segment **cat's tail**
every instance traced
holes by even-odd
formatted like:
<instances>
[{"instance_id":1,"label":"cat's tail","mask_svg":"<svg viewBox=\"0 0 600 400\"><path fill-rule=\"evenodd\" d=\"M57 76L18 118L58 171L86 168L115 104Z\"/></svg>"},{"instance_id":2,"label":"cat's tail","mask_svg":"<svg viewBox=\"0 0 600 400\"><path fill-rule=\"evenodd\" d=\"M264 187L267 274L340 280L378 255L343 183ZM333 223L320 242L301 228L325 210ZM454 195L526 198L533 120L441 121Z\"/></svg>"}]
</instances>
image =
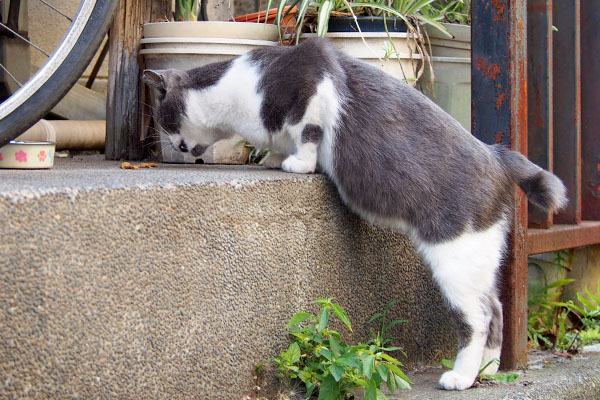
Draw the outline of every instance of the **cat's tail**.
<instances>
[{"instance_id":1,"label":"cat's tail","mask_svg":"<svg viewBox=\"0 0 600 400\"><path fill-rule=\"evenodd\" d=\"M515 151L499 146L494 146L499 156L501 162L514 182L518 184L525 193L530 202L542 209L552 212L556 212L566 206L568 202L566 195L567 191L561 180L555 175L537 166L521 154Z\"/></svg>"}]
</instances>

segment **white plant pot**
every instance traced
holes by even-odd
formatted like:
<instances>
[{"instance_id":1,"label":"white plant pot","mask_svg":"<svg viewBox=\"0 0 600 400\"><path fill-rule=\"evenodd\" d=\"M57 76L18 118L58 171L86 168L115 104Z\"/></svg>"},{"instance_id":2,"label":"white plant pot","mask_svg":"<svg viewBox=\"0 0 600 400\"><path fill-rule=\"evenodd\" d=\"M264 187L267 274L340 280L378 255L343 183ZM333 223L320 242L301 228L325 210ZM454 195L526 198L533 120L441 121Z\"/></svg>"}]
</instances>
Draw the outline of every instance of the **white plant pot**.
<instances>
[{"instance_id":1,"label":"white plant pot","mask_svg":"<svg viewBox=\"0 0 600 400\"><path fill-rule=\"evenodd\" d=\"M471 30L469 26L454 24L443 24L454 38L449 38L435 28L428 27L427 31L431 42L432 55L431 59L434 73L433 86L431 75L427 67L420 82L421 90L447 112L459 121L467 130L471 131Z\"/></svg>"},{"instance_id":2,"label":"white plant pot","mask_svg":"<svg viewBox=\"0 0 600 400\"><path fill-rule=\"evenodd\" d=\"M412 86L416 85L416 71L418 66L422 60L422 57L416 53L416 49L414 41L409 41L407 33L390 32L389 35L385 32L363 32L362 34L357 32L329 32L326 36L336 47L351 56L376 67L396 78L403 80ZM390 36L397 52L386 59L386 43L389 42ZM315 34L302 34L300 40L318 36Z\"/></svg>"},{"instance_id":3,"label":"white plant pot","mask_svg":"<svg viewBox=\"0 0 600 400\"><path fill-rule=\"evenodd\" d=\"M140 53L144 59L145 67L149 69L166 69L173 68L183 70L187 70L220 61L226 61L246 53L254 49L266 46L278 46L278 32L276 25L217 21L209 22L178 22L150 23L144 25L144 38L140 41L143 47ZM223 146L235 143L241 138L237 137L225 143L218 142L208 148L205 153L206 157L199 157L208 163L242 163L246 153L238 148L231 147L231 154L227 154ZM187 153L182 153L172 148L168 143L167 135L160 133L161 143L160 148L161 162L184 163L196 163L196 158ZM155 104L155 93L151 91L151 101Z\"/></svg>"},{"instance_id":4,"label":"white plant pot","mask_svg":"<svg viewBox=\"0 0 600 400\"><path fill-rule=\"evenodd\" d=\"M428 26L426 28L430 41L432 50L432 56L441 57L450 57L471 58L471 27L467 25L444 23L442 24L453 37L454 38L450 38L435 28Z\"/></svg>"}]
</instances>

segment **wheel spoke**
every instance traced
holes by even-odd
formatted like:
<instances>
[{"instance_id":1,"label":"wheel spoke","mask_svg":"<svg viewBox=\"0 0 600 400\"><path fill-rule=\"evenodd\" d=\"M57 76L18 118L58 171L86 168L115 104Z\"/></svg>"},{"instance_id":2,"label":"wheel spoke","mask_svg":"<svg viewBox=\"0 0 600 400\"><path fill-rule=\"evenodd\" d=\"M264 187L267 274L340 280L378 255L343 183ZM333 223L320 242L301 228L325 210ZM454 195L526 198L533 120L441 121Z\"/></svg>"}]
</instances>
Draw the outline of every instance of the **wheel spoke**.
<instances>
[{"instance_id":1,"label":"wheel spoke","mask_svg":"<svg viewBox=\"0 0 600 400\"><path fill-rule=\"evenodd\" d=\"M71 22L72 22L72 18L67 15L45 0L38 0L43 3L50 8L61 15L67 19Z\"/></svg>"},{"instance_id":2,"label":"wheel spoke","mask_svg":"<svg viewBox=\"0 0 600 400\"><path fill-rule=\"evenodd\" d=\"M7 70L1 62L0 64L0 69L1 69L17 84L20 88L22 85L22 83L21 83Z\"/></svg>"},{"instance_id":3,"label":"wheel spoke","mask_svg":"<svg viewBox=\"0 0 600 400\"><path fill-rule=\"evenodd\" d=\"M0 25L19 38L26 42L33 47L41 52L48 57L51 55L33 43L29 40L18 33L6 25L0 22Z\"/></svg>"}]
</instances>

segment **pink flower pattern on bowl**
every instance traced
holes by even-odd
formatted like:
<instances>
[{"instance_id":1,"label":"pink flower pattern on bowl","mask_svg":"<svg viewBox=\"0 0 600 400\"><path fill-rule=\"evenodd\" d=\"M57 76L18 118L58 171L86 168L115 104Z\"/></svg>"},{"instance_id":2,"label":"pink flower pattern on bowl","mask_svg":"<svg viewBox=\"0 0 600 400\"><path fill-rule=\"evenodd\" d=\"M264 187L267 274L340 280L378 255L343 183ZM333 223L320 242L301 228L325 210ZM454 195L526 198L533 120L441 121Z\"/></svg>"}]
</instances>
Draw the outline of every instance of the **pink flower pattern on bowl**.
<instances>
[{"instance_id":1,"label":"pink flower pattern on bowl","mask_svg":"<svg viewBox=\"0 0 600 400\"><path fill-rule=\"evenodd\" d=\"M43 150L38 153L38 158L40 162L44 162L46 159L47 158L46 154L47 153Z\"/></svg>"},{"instance_id":2,"label":"pink flower pattern on bowl","mask_svg":"<svg viewBox=\"0 0 600 400\"><path fill-rule=\"evenodd\" d=\"M27 162L27 154L22 150L19 151L15 153L15 157L16 161L21 162Z\"/></svg>"}]
</instances>

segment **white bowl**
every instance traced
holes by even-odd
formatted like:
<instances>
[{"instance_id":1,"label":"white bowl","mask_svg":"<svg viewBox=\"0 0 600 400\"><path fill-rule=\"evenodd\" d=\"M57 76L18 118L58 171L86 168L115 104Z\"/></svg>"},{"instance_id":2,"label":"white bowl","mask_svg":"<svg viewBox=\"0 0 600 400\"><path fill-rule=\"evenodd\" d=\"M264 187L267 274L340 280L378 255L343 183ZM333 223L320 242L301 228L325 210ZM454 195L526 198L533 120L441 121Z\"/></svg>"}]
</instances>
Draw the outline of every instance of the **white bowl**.
<instances>
[{"instance_id":1,"label":"white bowl","mask_svg":"<svg viewBox=\"0 0 600 400\"><path fill-rule=\"evenodd\" d=\"M53 167L56 143L47 141L10 141L8 144L0 148L0 168L25 169L44 169Z\"/></svg>"}]
</instances>

